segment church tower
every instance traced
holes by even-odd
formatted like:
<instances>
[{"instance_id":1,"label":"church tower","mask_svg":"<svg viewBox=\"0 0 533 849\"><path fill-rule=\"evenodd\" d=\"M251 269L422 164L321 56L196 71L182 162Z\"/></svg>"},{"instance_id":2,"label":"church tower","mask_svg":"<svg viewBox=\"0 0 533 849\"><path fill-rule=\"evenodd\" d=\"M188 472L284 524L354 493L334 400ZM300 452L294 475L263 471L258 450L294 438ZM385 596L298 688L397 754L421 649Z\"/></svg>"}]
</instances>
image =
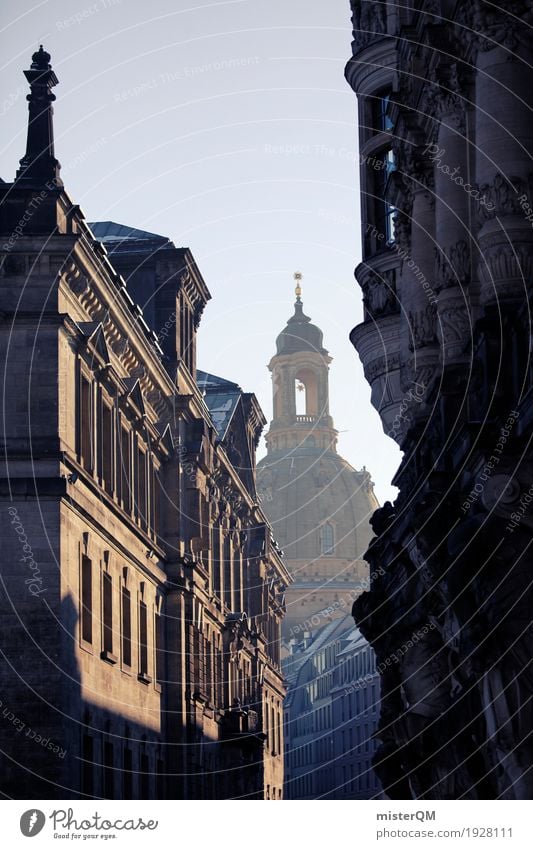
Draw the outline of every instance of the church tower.
<instances>
[{"instance_id":1,"label":"church tower","mask_svg":"<svg viewBox=\"0 0 533 849\"><path fill-rule=\"evenodd\" d=\"M378 505L369 473L364 469L357 471L337 453L337 434L329 408L329 369L332 359L324 346L322 332L303 311L301 274L297 272L295 311L276 340L276 352L269 364L273 388L273 417L266 437L267 454L258 465L258 484L263 506L273 526L274 535L284 552L287 565L294 581L287 591L287 612L284 629L285 640L322 626L331 619L349 614L354 597L367 588L367 564L361 559L373 534L368 521Z\"/></svg>"}]
</instances>

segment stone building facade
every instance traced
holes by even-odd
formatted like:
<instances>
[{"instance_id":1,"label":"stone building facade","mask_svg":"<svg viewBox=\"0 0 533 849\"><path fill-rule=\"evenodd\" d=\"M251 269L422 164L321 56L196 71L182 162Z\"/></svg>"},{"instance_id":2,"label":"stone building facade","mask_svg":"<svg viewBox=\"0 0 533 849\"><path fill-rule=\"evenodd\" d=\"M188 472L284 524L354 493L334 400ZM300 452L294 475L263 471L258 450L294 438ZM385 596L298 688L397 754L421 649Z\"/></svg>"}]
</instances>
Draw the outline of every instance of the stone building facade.
<instances>
[{"instance_id":1,"label":"stone building facade","mask_svg":"<svg viewBox=\"0 0 533 849\"><path fill-rule=\"evenodd\" d=\"M354 43L345 76L358 97L363 258L355 273L363 293L364 319L351 333L386 434L400 445L404 456L393 481L401 490L395 504L386 503L372 518L375 536L366 555L372 575L370 591L355 602L354 615L383 668L379 750L375 764L389 796L396 798L532 798L533 643L530 542L533 527L531 429L533 414L529 316L533 262L532 197L533 82L531 41L528 34L533 18L531 0L514 0L500 7L488 2L459 3L452 0L383 3L352 0Z\"/></svg>"},{"instance_id":2,"label":"stone building facade","mask_svg":"<svg viewBox=\"0 0 533 849\"><path fill-rule=\"evenodd\" d=\"M269 363L273 389L273 417L266 437L267 455L258 464L258 483L263 506L272 524L274 535L282 549L293 581L286 593L287 612L283 628L284 640L300 639L304 631L315 630L331 619L346 616L354 599L365 587L368 576L367 565L362 558L371 538L369 519L378 504L367 469L356 470L336 452L337 434L329 409L329 367L332 360L324 346L322 331L304 314L298 273L294 313L276 339L276 353Z\"/></svg>"},{"instance_id":3,"label":"stone building facade","mask_svg":"<svg viewBox=\"0 0 533 849\"><path fill-rule=\"evenodd\" d=\"M30 84L27 150L13 183L0 183L0 339L4 381L0 486L2 538L1 793L13 798L283 798L283 681L279 656L284 587L291 581L255 492L255 449L265 420L254 395L218 378L223 392L232 394L232 413L221 423L212 391L213 378L196 371L196 335L209 292L189 248L177 249L169 239L109 222L90 227L63 187L53 145L52 88L58 82L42 47L25 73Z\"/></svg>"},{"instance_id":4,"label":"stone building facade","mask_svg":"<svg viewBox=\"0 0 533 849\"><path fill-rule=\"evenodd\" d=\"M285 799L369 799L382 797L380 784L372 765L372 758L377 745L374 736L378 720L379 684L374 651L353 624L350 617L335 619L313 633L306 632L301 640L291 645L291 654L282 663L288 684L285 713Z\"/></svg>"}]
</instances>

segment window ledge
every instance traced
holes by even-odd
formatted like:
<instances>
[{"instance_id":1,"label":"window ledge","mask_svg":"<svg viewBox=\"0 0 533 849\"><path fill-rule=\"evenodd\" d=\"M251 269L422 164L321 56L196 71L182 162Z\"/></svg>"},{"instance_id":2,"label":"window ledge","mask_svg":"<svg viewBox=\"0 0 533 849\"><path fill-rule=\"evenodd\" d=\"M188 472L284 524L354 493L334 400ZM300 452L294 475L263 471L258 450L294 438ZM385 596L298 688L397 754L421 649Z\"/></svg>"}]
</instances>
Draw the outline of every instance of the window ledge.
<instances>
[{"instance_id":1,"label":"window ledge","mask_svg":"<svg viewBox=\"0 0 533 849\"><path fill-rule=\"evenodd\" d=\"M118 662L118 656L111 652L107 650L103 650L100 654L101 659L108 663L113 665Z\"/></svg>"},{"instance_id":2,"label":"window ledge","mask_svg":"<svg viewBox=\"0 0 533 849\"><path fill-rule=\"evenodd\" d=\"M138 681L146 685L150 684L152 681L152 677L145 673L139 673L137 677Z\"/></svg>"}]
</instances>

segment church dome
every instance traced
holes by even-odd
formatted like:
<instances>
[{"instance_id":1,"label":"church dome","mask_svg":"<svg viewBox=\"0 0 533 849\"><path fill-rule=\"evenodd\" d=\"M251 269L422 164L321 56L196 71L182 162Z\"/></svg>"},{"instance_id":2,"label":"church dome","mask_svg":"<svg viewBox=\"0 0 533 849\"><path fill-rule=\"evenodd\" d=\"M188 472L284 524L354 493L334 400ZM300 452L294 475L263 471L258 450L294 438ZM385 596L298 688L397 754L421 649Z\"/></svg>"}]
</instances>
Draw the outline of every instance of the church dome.
<instances>
[{"instance_id":1,"label":"church dome","mask_svg":"<svg viewBox=\"0 0 533 849\"><path fill-rule=\"evenodd\" d=\"M303 304L298 294L295 304L295 311L293 316L288 320L285 328L278 336L276 342L276 350L278 355L292 354L303 351L309 351L322 354L328 353L323 347L323 333L318 327L311 323L311 319L303 313Z\"/></svg>"}]
</instances>

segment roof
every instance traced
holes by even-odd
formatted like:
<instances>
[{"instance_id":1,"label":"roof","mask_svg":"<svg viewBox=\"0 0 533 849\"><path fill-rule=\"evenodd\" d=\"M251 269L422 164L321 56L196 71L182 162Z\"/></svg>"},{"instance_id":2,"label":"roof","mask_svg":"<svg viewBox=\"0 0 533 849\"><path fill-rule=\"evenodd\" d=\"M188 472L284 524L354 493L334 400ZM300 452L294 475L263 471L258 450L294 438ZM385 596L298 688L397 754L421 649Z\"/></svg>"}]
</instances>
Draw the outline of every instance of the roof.
<instances>
[{"instance_id":1,"label":"roof","mask_svg":"<svg viewBox=\"0 0 533 849\"><path fill-rule=\"evenodd\" d=\"M111 252L120 250L131 251L134 247L136 243L140 243L138 249L145 251L150 246L159 248L164 247L174 247L174 245L168 237L124 225L111 221L88 223L91 230L98 241L102 242Z\"/></svg>"},{"instance_id":2,"label":"roof","mask_svg":"<svg viewBox=\"0 0 533 849\"><path fill-rule=\"evenodd\" d=\"M204 402L208 408L219 438L223 440L226 435L234 413L242 394L242 390L238 384L217 376L197 370L197 383L204 396Z\"/></svg>"},{"instance_id":3,"label":"roof","mask_svg":"<svg viewBox=\"0 0 533 849\"><path fill-rule=\"evenodd\" d=\"M295 311L293 316L287 321L287 325L277 338L276 342L277 354L279 355L295 353L303 351L310 351L314 353L327 354L323 346L323 333L317 326L311 323L311 319L303 313L303 304L299 295L295 303Z\"/></svg>"}]
</instances>

